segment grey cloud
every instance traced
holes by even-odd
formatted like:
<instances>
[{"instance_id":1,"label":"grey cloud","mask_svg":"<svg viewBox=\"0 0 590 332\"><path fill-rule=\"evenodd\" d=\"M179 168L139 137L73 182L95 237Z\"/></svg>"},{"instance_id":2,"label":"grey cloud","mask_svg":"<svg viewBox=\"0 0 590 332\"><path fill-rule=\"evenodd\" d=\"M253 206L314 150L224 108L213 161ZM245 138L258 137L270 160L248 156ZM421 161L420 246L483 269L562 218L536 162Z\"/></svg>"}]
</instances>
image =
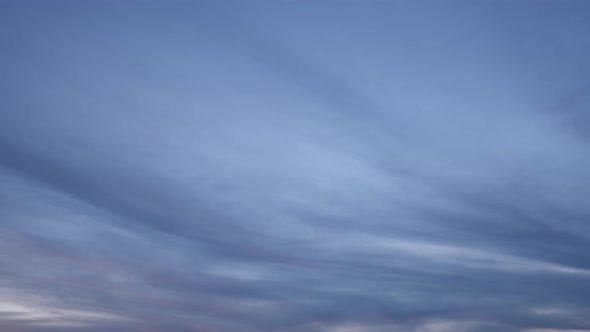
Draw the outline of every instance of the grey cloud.
<instances>
[{"instance_id":1,"label":"grey cloud","mask_svg":"<svg viewBox=\"0 0 590 332\"><path fill-rule=\"evenodd\" d=\"M317 331L512 332L589 330L587 282L590 275L586 251L590 234L586 223L590 157L584 130L584 98L577 95L585 66L587 6L582 2L519 4L505 2L391 3L289 3L282 7L267 2L229 3L60 3L55 4L3 2L1 39L7 50L0 57L3 71L0 119L0 328L9 331Z\"/></svg>"}]
</instances>

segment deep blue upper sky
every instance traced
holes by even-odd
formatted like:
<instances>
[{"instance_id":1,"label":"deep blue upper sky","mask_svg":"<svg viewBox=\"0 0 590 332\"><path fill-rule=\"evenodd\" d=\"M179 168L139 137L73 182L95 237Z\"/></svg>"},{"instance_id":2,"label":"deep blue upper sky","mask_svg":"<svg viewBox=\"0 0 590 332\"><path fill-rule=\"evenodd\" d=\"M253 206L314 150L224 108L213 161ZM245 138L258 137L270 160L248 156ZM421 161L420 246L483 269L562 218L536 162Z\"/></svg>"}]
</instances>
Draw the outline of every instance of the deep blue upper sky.
<instances>
[{"instance_id":1,"label":"deep blue upper sky","mask_svg":"<svg viewBox=\"0 0 590 332\"><path fill-rule=\"evenodd\" d=\"M574 332L590 332L590 1L470 0L101 1L0 1L0 332Z\"/></svg>"}]
</instances>

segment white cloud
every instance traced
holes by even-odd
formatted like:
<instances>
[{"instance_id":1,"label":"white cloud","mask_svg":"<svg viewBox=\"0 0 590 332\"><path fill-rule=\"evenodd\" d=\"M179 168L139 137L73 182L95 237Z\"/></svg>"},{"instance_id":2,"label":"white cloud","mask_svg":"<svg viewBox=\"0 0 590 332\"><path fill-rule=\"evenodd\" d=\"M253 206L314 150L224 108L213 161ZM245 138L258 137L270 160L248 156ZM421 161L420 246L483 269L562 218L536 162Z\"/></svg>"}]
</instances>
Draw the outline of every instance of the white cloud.
<instances>
[{"instance_id":1,"label":"white cloud","mask_svg":"<svg viewBox=\"0 0 590 332\"><path fill-rule=\"evenodd\" d=\"M103 311L86 308L71 308L61 307L53 301L39 296L26 295L12 290L0 290L3 299L0 303L0 314L7 320L19 321L29 325L42 326L65 327L76 327L91 326L98 323L111 322L117 322L121 323L133 321L127 317Z\"/></svg>"}]
</instances>

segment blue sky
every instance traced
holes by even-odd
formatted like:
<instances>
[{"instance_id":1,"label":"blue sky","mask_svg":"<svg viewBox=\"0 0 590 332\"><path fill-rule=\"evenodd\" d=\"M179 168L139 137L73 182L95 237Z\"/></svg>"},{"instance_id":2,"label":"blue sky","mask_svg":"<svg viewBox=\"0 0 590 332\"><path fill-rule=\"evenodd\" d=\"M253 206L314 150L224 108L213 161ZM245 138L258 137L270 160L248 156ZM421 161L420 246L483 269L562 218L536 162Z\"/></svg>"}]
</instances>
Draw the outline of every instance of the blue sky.
<instances>
[{"instance_id":1,"label":"blue sky","mask_svg":"<svg viewBox=\"0 0 590 332\"><path fill-rule=\"evenodd\" d=\"M568 0L306 1L10 1L0 1L0 327L5 332L385 332L590 332L590 173L589 2Z\"/></svg>"}]
</instances>

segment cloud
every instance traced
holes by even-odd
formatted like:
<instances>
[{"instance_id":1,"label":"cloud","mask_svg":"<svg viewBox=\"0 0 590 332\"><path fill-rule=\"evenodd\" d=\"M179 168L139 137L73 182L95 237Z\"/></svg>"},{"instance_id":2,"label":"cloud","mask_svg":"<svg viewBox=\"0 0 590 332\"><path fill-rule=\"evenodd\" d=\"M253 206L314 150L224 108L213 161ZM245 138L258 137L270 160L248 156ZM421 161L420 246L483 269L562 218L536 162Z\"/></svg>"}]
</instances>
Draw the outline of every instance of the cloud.
<instances>
[{"instance_id":1,"label":"cloud","mask_svg":"<svg viewBox=\"0 0 590 332\"><path fill-rule=\"evenodd\" d=\"M584 100L576 91L584 90L587 42L586 4L572 1L572 6L542 1L534 9L528 4L491 3L470 4L350 2L284 3L284 7L262 2L245 3L213 3L58 3L54 5L5 3L0 19L6 27L0 35L7 49L0 57L3 69L0 132L0 329L10 331L177 331L370 332L393 331L434 332L538 332L587 330L590 229L587 225L590 158L583 126Z\"/></svg>"}]
</instances>

